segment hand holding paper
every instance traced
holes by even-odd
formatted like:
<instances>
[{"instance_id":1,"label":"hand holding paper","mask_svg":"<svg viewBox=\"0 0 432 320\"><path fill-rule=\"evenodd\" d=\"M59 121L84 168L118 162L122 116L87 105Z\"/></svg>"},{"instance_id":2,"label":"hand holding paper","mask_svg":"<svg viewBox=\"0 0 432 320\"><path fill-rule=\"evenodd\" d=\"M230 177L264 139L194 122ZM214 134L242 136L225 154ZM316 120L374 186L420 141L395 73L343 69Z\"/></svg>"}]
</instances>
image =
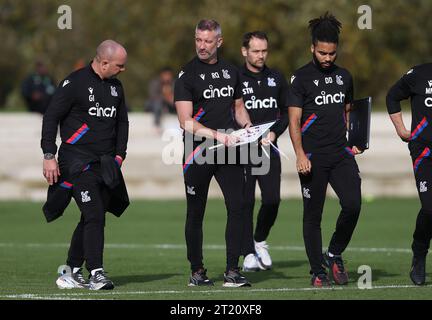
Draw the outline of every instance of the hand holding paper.
<instances>
[{"instance_id":1,"label":"hand holding paper","mask_svg":"<svg viewBox=\"0 0 432 320\"><path fill-rule=\"evenodd\" d=\"M275 122L276 121L272 121L272 122L250 127L246 129L240 129L231 133L229 136L233 136L239 138L238 142L231 145L229 146L233 147L242 145L254 142L258 140ZM223 144L219 144L209 148L209 150L211 150L219 147L225 145Z\"/></svg>"}]
</instances>

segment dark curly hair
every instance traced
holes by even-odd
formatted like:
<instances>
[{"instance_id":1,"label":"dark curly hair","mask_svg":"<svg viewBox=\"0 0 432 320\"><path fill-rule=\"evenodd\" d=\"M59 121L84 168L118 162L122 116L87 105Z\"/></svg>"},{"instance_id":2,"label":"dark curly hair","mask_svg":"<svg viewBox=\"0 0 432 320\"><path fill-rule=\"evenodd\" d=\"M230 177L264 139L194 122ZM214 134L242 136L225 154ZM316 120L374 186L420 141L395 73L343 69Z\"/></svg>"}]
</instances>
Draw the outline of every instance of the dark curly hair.
<instances>
[{"instance_id":1,"label":"dark curly hair","mask_svg":"<svg viewBox=\"0 0 432 320\"><path fill-rule=\"evenodd\" d=\"M339 40L339 35L341 27L342 29L342 24L337 20L335 16L328 12L318 18L313 19L309 21L309 27L311 34L313 44L316 45L318 41L323 42L334 43L338 44Z\"/></svg>"}]
</instances>

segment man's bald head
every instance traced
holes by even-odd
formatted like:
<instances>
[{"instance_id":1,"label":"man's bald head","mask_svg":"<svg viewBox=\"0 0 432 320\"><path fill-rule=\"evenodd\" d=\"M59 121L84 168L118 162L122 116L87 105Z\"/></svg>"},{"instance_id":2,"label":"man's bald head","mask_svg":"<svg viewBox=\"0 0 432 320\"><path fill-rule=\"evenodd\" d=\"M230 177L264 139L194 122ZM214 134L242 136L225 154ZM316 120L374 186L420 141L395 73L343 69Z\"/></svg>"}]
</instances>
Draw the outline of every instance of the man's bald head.
<instances>
[{"instance_id":1,"label":"man's bald head","mask_svg":"<svg viewBox=\"0 0 432 320\"><path fill-rule=\"evenodd\" d=\"M121 72L125 70L125 66L127 59L127 53L124 47L115 41L111 40L105 40L98 46L96 52L96 56L92 64L95 71L102 79L114 77Z\"/></svg>"},{"instance_id":2,"label":"man's bald head","mask_svg":"<svg viewBox=\"0 0 432 320\"><path fill-rule=\"evenodd\" d=\"M117 55L123 55L123 56L127 55L126 51L124 47L118 43L112 40L105 40L97 47L96 54L96 58L100 60L106 59L107 60L111 60Z\"/></svg>"}]
</instances>

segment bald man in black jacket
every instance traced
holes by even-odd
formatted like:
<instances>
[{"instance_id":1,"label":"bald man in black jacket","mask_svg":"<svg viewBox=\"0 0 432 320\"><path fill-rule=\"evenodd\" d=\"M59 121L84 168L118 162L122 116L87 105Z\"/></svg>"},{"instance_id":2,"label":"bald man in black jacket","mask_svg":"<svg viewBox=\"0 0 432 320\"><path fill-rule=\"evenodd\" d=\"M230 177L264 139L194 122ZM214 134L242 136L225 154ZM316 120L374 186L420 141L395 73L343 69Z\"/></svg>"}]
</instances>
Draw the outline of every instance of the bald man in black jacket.
<instances>
[{"instance_id":1,"label":"bald man in black jacket","mask_svg":"<svg viewBox=\"0 0 432 320\"><path fill-rule=\"evenodd\" d=\"M61 82L44 116L42 130L41 146L44 154L43 173L50 187L47 203L44 207L45 215L50 211L61 211L68 202L67 195L61 198L51 196L57 191L64 190L71 193L81 212L81 219L73 234L67 260L67 264L71 272L61 275L56 282L59 288L90 288L91 290L114 289L112 281L106 277L103 267L103 257L105 214L111 205L110 189L118 185L121 180L126 201L120 213L128 206L127 193L122 179L117 178L121 176L120 167L125 158L128 138L128 119L123 88L121 82L114 77L124 71L127 60L126 50L115 41L105 40L98 46L96 56L89 65L72 73ZM60 126L61 144L57 162L55 156L57 150L56 139L58 123ZM91 275L89 283L82 275L82 266L84 262Z\"/></svg>"}]
</instances>

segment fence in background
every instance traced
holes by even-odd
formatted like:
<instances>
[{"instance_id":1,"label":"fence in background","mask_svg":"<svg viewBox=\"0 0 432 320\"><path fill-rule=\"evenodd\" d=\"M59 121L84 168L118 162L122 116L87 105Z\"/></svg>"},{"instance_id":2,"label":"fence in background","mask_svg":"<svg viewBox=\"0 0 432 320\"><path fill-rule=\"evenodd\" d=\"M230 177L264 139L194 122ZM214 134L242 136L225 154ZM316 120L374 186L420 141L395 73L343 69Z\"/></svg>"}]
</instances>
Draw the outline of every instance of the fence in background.
<instances>
[{"instance_id":1,"label":"fence in background","mask_svg":"<svg viewBox=\"0 0 432 320\"><path fill-rule=\"evenodd\" d=\"M165 116L163 124L165 132L161 137L153 128L151 114L131 113L129 117L130 121L130 132L127 158L124 164L123 171L128 188L130 197L134 199L141 198L184 198L184 188L181 164L166 165L162 160L162 154L167 151L167 145L172 146L174 156L181 160L182 152L181 132L175 116ZM40 147L40 135L42 118L36 114L15 113L2 113L0 117L0 149L2 153L2 166L0 166L0 200L12 199L31 200L45 200L47 185L42 176L42 153ZM398 139L386 113L374 113L372 117L370 149L362 155L356 157L361 171L363 197L368 198L383 196L390 197L403 197L416 196L417 192L415 187L411 161L406 144ZM282 159L282 198L301 197L299 182L295 169L295 157L287 131L280 137L279 145L284 152L288 154L290 160ZM221 197L222 195L215 181L212 181L209 197ZM333 191L329 187L328 193L333 196ZM177 139L172 138L172 133L176 133Z\"/></svg>"}]
</instances>

